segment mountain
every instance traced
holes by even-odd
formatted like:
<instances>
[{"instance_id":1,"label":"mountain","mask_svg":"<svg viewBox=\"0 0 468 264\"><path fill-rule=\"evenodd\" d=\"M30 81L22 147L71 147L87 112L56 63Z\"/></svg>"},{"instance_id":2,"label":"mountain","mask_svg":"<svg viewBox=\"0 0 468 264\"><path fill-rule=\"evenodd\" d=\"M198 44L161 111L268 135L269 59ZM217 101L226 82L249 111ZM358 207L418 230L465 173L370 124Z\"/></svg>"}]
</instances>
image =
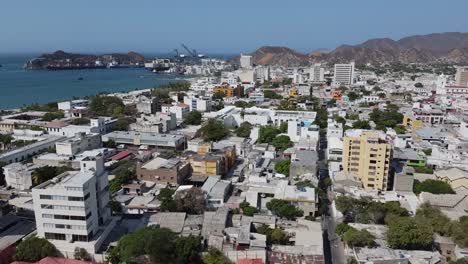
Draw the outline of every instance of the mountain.
<instances>
[{"instance_id":1,"label":"mountain","mask_svg":"<svg viewBox=\"0 0 468 264\"><path fill-rule=\"evenodd\" d=\"M342 45L329 52L312 52L307 54L301 53L285 47L262 47L253 53L254 63L264 65L302 66L315 62L319 62L331 64L338 63L345 63L354 60L357 64L394 62L409 63L417 62L422 63L434 63L436 62L445 63L468 64L468 33L452 32L423 35L409 36L396 41L389 38L383 38L371 39L357 45Z\"/></svg>"}]
</instances>

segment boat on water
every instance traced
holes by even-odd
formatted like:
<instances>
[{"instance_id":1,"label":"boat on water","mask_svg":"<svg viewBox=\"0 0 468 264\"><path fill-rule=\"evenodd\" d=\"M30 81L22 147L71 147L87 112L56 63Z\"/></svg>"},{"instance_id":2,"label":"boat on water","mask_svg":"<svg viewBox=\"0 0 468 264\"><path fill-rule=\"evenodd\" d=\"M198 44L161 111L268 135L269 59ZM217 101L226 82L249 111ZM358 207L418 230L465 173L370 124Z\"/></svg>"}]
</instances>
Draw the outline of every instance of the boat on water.
<instances>
[{"instance_id":1,"label":"boat on water","mask_svg":"<svg viewBox=\"0 0 468 264\"><path fill-rule=\"evenodd\" d=\"M145 64L145 68L155 73L164 73L169 71L176 66L174 62L173 62L169 59L155 59L150 62L146 62Z\"/></svg>"}]
</instances>

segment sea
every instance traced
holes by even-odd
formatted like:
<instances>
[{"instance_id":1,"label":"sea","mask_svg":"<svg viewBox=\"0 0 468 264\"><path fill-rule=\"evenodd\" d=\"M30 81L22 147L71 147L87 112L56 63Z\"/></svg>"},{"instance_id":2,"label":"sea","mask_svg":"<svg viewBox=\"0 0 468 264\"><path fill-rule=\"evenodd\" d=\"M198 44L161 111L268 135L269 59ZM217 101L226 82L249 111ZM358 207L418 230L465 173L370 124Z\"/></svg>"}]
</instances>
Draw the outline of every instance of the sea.
<instances>
[{"instance_id":1,"label":"sea","mask_svg":"<svg viewBox=\"0 0 468 264\"><path fill-rule=\"evenodd\" d=\"M119 92L151 88L156 87L188 77L181 75L177 75L155 74L143 68L98 69L88 70L67 70L63 71L29 70L23 69L24 63L32 58L38 57L38 54L16 54L12 55L0 54L0 92L0 109L8 109L17 108L34 103L40 104L93 95L104 92Z\"/></svg>"}]
</instances>

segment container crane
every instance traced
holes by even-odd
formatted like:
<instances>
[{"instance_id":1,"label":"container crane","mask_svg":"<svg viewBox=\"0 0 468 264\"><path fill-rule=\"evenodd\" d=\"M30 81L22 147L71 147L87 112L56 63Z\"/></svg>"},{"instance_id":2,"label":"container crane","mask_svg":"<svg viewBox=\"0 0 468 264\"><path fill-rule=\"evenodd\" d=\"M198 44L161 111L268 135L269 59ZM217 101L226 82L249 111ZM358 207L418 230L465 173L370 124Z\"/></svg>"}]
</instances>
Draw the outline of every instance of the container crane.
<instances>
[{"instance_id":1,"label":"container crane","mask_svg":"<svg viewBox=\"0 0 468 264\"><path fill-rule=\"evenodd\" d=\"M181 45L188 53L189 54L193 57L196 58L197 56L196 50L190 50L187 46L182 43Z\"/></svg>"}]
</instances>

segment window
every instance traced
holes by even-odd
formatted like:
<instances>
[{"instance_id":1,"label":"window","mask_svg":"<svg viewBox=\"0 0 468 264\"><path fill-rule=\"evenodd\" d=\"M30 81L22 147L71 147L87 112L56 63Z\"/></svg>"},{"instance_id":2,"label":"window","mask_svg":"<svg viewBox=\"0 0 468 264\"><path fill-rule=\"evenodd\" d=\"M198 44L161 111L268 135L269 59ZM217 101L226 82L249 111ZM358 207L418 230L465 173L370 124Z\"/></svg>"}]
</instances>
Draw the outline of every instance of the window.
<instances>
[{"instance_id":1,"label":"window","mask_svg":"<svg viewBox=\"0 0 468 264\"><path fill-rule=\"evenodd\" d=\"M72 238L73 242L76 241L88 242L88 236L86 235L72 235Z\"/></svg>"},{"instance_id":2,"label":"window","mask_svg":"<svg viewBox=\"0 0 468 264\"><path fill-rule=\"evenodd\" d=\"M46 239L57 240L65 240L66 238L65 234L55 233L53 233L45 232L45 237Z\"/></svg>"},{"instance_id":3,"label":"window","mask_svg":"<svg viewBox=\"0 0 468 264\"><path fill-rule=\"evenodd\" d=\"M52 196L50 195L40 195L40 199L44 199L51 200L52 198Z\"/></svg>"},{"instance_id":4,"label":"window","mask_svg":"<svg viewBox=\"0 0 468 264\"><path fill-rule=\"evenodd\" d=\"M68 201L83 201L84 199L85 198L81 197L70 196L69 198L68 196Z\"/></svg>"}]
</instances>

